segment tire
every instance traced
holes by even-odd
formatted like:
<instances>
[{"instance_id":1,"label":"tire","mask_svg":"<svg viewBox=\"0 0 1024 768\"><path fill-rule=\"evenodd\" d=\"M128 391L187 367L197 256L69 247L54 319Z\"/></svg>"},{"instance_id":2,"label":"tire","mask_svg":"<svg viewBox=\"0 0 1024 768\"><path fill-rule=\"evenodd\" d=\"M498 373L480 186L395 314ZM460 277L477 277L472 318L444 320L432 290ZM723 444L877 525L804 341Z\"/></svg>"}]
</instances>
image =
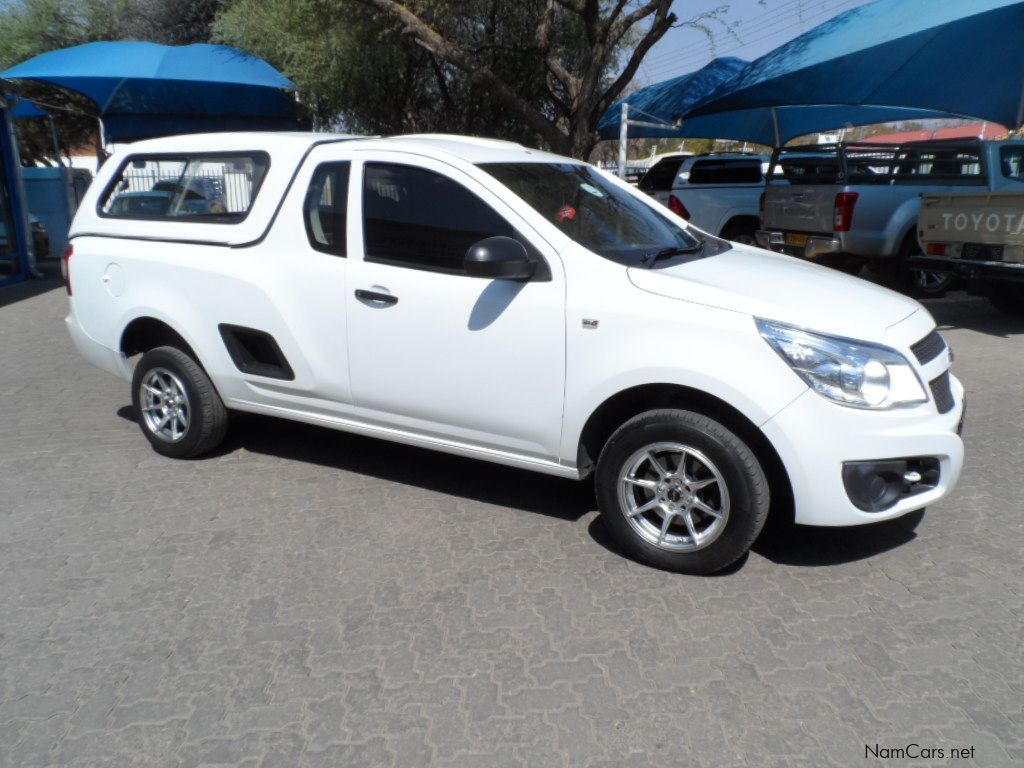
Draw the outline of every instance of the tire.
<instances>
[{"instance_id":1,"label":"tire","mask_svg":"<svg viewBox=\"0 0 1024 768\"><path fill-rule=\"evenodd\" d=\"M136 366L132 382L133 405L140 428L156 452L172 458L190 458L208 452L221 443L226 433L228 418L227 411L207 374L193 358L175 347L163 346L145 353Z\"/></svg>"},{"instance_id":2,"label":"tire","mask_svg":"<svg viewBox=\"0 0 1024 768\"><path fill-rule=\"evenodd\" d=\"M913 256L921 252L913 232L904 240L897 258L896 270L897 286L899 290L907 295L918 298L938 298L946 294L955 280L955 276L951 273L942 273L909 268L907 261Z\"/></svg>"},{"instance_id":3,"label":"tire","mask_svg":"<svg viewBox=\"0 0 1024 768\"><path fill-rule=\"evenodd\" d=\"M664 570L692 574L710 574L732 565L748 551L766 522L770 501L769 486L764 471L750 447L724 425L704 415L684 410L654 410L639 415L626 422L609 438L600 455L595 474L595 488L601 514L619 547L638 561ZM686 448L687 456L684 473L677 473L681 448ZM666 509L670 512L668 527L664 525ZM718 513L717 517L704 512L705 507ZM651 455L661 470L653 466Z\"/></svg>"},{"instance_id":4,"label":"tire","mask_svg":"<svg viewBox=\"0 0 1024 768\"><path fill-rule=\"evenodd\" d=\"M1024 315L1024 287L1018 286L997 285L990 287L989 301L996 309L1002 313L1010 315Z\"/></svg>"},{"instance_id":5,"label":"tire","mask_svg":"<svg viewBox=\"0 0 1024 768\"><path fill-rule=\"evenodd\" d=\"M734 242L745 245L757 247L755 232L757 227L752 224L729 224L723 230L720 236L727 241Z\"/></svg>"}]
</instances>

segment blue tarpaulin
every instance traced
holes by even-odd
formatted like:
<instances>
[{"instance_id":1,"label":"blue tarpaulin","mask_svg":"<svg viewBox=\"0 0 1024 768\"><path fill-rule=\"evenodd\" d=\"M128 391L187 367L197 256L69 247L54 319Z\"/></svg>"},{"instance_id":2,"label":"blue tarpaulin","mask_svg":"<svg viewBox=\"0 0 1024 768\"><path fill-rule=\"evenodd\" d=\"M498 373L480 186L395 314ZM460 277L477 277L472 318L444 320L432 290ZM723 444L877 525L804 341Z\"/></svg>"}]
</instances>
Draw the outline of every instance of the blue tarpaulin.
<instances>
[{"instance_id":1,"label":"blue tarpaulin","mask_svg":"<svg viewBox=\"0 0 1024 768\"><path fill-rule=\"evenodd\" d=\"M5 79L40 81L81 93L97 104L108 141L129 141L148 137L209 130L214 131L249 129L292 129L301 127L295 118L293 98L289 92L295 85L265 61L228 46L201 44L182 46L167 46L144 42L97 42L42 54L0 73Z\"/></svg>"},{"instance_id":2,"label":"blue tarpaulin","mask_svg":"<svg viewBox=\"0 0 1024 768\"><path fill-rule=\"evenodd\" d=\"M621 107L624 102L629 104L628 119L663 125L629 125L629 138L713 138L752 142L772 146L783 144L796 137L819 132L884 122L952 117L957 115L903 107L828 105L791 106L754 108L682 120L682 115L711 94L727 91L751 66L739 58L725 57L715 60L696 72L643 88L612 105L599 122L598 131L602 138L619 138Z\"/></svg>"},{"instance_id":3,"label":"blue tarpaulin","mask_svg":"<svg viewBox=\"0 0 1024 768\"><path fill-rule=\"evenodd\" d=\"M1014 129L1024 124L1024 62L1021 46L1024 30L1024 0L878 0L844 12L758 59L737 76L688 112L687 123L709 114L727 118L729 112L786 105L890 105L931 110L992 121Z\"/></svg>"},{"instance_id":4,"label":"blue tarpaulin","mask_svg":"<svg viewBox=\"0 0 1024 768\"><path fill-rule=\"evenodd\" d=\"M601 118L598 124L599 135L605 139L619 138L622 105L628 102L630 117L640 121L665 124L660 128L649 126L629 126L629 138L657 138L681 136L679 129L672 125L675 119L725 83L730 81L746 68L749 62L733 57L719 57L697 71L645 87L614 103Z\"/></svg>"},{"instance_id":5,"label":"blue tarpaulin","mask_svg":"<svg viewBox=\"0 0 1024 768\"><path fill-rule=\"evenodd\" d=\"M31 101L24 99L15 99L11 111L13 118L17 120L31 118L47 117L48 113L39 108Z\"/></svg>"}]
</instances>

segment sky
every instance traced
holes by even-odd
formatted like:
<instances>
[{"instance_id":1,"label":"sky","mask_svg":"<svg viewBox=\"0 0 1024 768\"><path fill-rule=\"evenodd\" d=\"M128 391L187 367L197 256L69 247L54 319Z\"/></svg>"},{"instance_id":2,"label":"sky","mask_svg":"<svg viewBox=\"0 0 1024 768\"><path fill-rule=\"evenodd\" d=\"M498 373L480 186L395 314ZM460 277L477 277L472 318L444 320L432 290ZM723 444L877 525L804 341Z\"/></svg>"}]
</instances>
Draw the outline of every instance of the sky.
<instances>
[{"instance_id":1,"label":"sky","mask_svg":"<svg viewBox=\"0 0 1024 768\"><path fill-rule=\"evenodd\" d=\"M675 0L673 11L681 22L717 8L726 8L721 17L732 29L727 31L721 23L705 21L713 32L713 42L701 31L683 26L670 30L648 53L633 83L640 87L688 73L700 68L716 56L727 55L753 60L843 11L863 4L869 0Z\"/></svg>"}]
</instances>

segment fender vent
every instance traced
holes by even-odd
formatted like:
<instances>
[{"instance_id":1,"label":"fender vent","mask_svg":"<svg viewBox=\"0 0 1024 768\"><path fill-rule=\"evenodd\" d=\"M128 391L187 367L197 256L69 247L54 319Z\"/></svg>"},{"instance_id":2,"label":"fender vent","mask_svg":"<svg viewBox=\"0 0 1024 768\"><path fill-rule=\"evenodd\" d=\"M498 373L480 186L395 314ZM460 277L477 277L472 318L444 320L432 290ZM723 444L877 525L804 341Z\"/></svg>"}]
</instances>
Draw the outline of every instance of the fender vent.
<instances>
[{"instance_id":1,"label":"fender vent","mask_svg":"<svg viewBox=\"0 0 1024 768\"><path fill-rule=\"evenodd\" d=\"M245 327L221 323L218 328L230 356L237 368L242 372L269 378L293 380L295 375L275 340L271 335L263 331Z\"/></svg>"}]
</instances>

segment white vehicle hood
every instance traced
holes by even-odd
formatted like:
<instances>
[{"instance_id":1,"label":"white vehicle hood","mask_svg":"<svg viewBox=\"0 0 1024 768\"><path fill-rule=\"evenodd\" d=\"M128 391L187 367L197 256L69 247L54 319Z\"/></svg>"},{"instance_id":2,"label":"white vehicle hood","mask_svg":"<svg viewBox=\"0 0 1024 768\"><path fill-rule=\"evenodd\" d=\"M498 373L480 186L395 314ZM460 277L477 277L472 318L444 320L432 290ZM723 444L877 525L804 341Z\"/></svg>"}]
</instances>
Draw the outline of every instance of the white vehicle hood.
<instances>
[{"instance_id":1,"label":"white vehicle hood","mask_svg":"<svg viewBox=\"0 0 1024 768\"><path fill-rule=\"evenodd\" d=\"M921 309L921 305L913 299L844 273L787 256L745 246L735 245L724 253L671 267L650 269L633 267L628 269L629 278L636 287L658 295L734 311L845 337L881 342L887 329Z\"/></svg>"}]
</instances>

